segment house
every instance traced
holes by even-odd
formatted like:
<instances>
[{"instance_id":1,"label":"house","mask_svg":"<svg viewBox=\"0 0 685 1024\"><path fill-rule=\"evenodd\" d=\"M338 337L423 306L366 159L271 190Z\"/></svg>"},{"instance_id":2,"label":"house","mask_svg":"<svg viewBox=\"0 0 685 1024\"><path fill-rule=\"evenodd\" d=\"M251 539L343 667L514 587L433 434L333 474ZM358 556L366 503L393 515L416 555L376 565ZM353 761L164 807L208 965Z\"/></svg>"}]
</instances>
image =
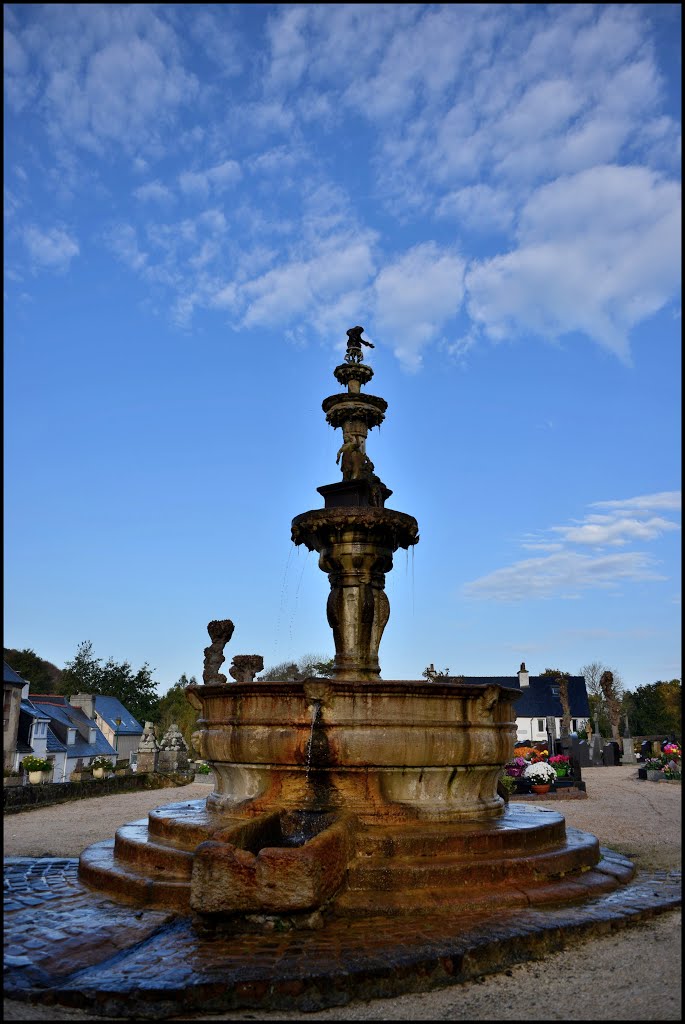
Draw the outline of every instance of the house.
<instances>
[{"instance_id":1,"label":"house","mask_svg":"<svg viewBox=\"0 0 685 1024\"><path fill-rule=\"evenodd\" d=\"M80 708L93 719L107 740L115 749L119 760L132 760L131 755L136 755L139 742L144 732L143 727L116 697L97 695L78 694L70 697L70 703Z\"/></svg>"},{"instance_id":2,"label":"house","mask_svg":"<svg viewBox=\"0 0 685 1024\"><path fill-rule=\"evenodd\" d=\"M514 702L517 730L517 741L547 741L547 718L555 718L555 736L560 739L562 710L559 694L559 684L554 678L547 676L530 676L523 662L516 676L494 676L460 677L466 684L493 684L520 690L522 695ZM568 692L571 716L571 732L583 731L590 718L590 709L584 676L568 676Z\"/></svg>"},{"instance_id":3,"label":"house","mask_svg":"<svg viewBox=\"0 0 685 1024\"><path fill-rule=\"evenodd\" d=\"M46 695L32 695L26 703L31 704L48 724L48 731L52 733L51 743L54 749L59 744L64 753L60 772L53 772L53 781L57 782L68 781L80 761L80 766L88 766L94 757L101 756L116 760L117 751L94 721L79 707L73 706L66 697L53 694ZM50 756L49 749L47 754L38 754L34 747L33 752L40 756ZM55 749L55 764L59 760Z\"/></svg>"},{"instance_id":4,"label":"house","mask_svg":"<svg viewBox=\"0 0 685 1024\"><path fill-rule=\"evenodd\" d=\"M3 768L13 770L14 756L16 749L20 715L20 710L22 691L27 683L3 660Z\"/></svg>"},{"instance_id":5,"label":"house","mask_svg":"<svg viewBox=\"0 0 685 1024\"><path fill-rule=\"evenodd\" d=\"M60 782L64 780L66 748L51 728L50 719L28 696L28 684L25 684L20 705L19 721L16 739L12 753L12 769L19 771L24 756L31 755L49 761L52 767L52 775L50 781Z\"/></svg>"}]
</instances>

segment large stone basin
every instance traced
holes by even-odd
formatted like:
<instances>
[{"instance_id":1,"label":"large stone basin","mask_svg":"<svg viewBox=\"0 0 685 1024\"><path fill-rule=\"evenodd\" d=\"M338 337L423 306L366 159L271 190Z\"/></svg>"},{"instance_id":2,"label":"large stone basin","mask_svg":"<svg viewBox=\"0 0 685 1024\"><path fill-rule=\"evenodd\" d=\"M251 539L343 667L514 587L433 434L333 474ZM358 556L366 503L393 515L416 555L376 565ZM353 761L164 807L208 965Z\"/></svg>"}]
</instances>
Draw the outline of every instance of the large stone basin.
<instances>
[{"instance_id":1,"label":"large stone basin","mask_svg":"<svg viewBox=\"0 0 685 1024\"><path fill-rule=\"evenodd\" d=\"M217 780L216 791L208 798L208 808L248 816L276 810L332 810L344 807L365 822L411 819L450 820L487 818L501 814L503 804L496 791L499 768L512 755L516 732L513 704L519 691L497 686L468 685L456 682L398 681L365 681L311 679L300 682L259 682L192 686L185 692L201 713L195 741L201 755L212 763Z\"/></svg>"}]
</instances>

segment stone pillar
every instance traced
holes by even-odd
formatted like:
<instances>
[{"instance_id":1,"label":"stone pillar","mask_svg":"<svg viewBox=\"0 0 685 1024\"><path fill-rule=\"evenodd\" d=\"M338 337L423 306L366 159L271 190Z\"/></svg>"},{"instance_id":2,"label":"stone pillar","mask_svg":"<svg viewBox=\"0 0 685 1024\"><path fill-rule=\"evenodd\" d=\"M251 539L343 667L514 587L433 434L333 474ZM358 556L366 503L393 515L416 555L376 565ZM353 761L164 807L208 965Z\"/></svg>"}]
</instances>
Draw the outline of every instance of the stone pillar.
<instances>
[{"instance_id":1,"label":"stone pillar","mask_svg":"<svg viewBox=\"0 0 685 1024\"><path fill-rule=\"evenodd\" d=\"M137 757L137 772L155 772L157 768L159 752L159 746L156 740L154 726L152 722L145 722L144 731L139 743Z\"/></svg>"},{"instance_id":2,"label":"stone pillar","mask_svg":"<svg viewBox=\"0 0 685 1024\"><path fill-rule=\"evenodd\" d=\"M633 741L629 729L628 717L626 715L625 722L625 729L623 739L623 746L622 763L627 764L636 764L636 757L634 751Z\"/></svg>"},{"instance_id":3,"label":"stone pillar","mask_svg":"<svg viewBox=\"0 0 685 1024\"><path fill-rule=\"evenodd\" d=\"M188 747L176 723L172 723L160 742L156 769L160 772L170 772L185 771L189 768Z\"/></svg>"}]
</instances>

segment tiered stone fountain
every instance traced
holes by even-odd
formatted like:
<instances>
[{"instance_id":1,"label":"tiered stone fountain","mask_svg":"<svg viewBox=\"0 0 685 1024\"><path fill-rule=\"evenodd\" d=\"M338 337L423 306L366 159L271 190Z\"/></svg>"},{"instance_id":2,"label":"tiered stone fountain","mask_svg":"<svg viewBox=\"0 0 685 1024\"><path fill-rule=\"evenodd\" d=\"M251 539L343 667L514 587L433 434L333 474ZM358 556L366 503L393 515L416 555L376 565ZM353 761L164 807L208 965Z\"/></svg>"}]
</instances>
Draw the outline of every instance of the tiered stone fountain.
<instances>
[{"instance_id":1,"label":"tiered stone fountain","mask_svg":"<svg viewBox=\"0 0 685 1024\"><path fill-rule=\"evenodd\" d=\"M327 423L342 430L341 481L318 488L325 506L297 516L292 523L292 540L319 553L319 565L331 581L326 613L336 642L333 677L263 683L254 677L258 656L236 656L233 683L217 672L234 625L228 620L210 623L203 684L188 687L187 697L200 713L196 745L213 767L217 785L206 801L170 804L119 830L114 840L89 847L80 858L80 878L90 885L139 904L191 913L201 928L322 927L328 919L358 915L429 914L445 904L466 910L580 902L628 881L633 872L628 862L605 864L594 836L566 829L562 815L522 805L507 806L496 792L499 769L513 754L517 690L445 680L382 681L377 654L390 609L384 586L396 551L418 543L418 525L412 516L384 507L392 493L377 476L365 449L369 429L381 424L388 404L381 398L361 392L374 375L362 357L362 327L349 329L346 358L333 372L345 390L323 400Z\"/></svg>"}]
</instances>

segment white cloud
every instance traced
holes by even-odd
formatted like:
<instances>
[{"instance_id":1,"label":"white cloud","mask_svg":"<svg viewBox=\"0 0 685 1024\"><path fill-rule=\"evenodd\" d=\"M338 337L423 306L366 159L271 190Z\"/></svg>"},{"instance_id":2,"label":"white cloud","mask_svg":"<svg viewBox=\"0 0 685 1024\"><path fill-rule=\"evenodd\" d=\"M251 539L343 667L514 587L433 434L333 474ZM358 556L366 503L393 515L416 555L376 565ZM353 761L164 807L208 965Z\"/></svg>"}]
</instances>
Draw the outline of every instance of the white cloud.
<instances>
[{"instance_id":1,"label":"white cloud","mask_svg":"<svg viewBox=\"0 0 685 1024\"><path fill-rule=\"evenodd\" d=\"M609 516L590 516L587 521L576 526L553 527L552 531L562 536L567 543L597 546L622 546L633 540L651 540L666 532L679 529L678 524L660 517L653 517L647 520L640 520L621 517L616 519Z\"/></svg>"},{"instance_id":2,"label":"white cloud","mask_svg":"<svg viewBox=\"0 0 685 1024\"><path fill-rule=\"evenodd\" d=\"M158 181L153 181L140 186L134 190L134 196L139 200L144 202L148 201L165 203L173 200L174 196L170 189Z\"/></svg>"},{"instance_id":3,"label":"white cloud","mask_svg":"<svg viewBox=\"0 0 685 1024\"><path fill-rule=\"evenodd\" d=\"M179 183L183 192L187 194L195 194L204 198L212 191L220 193L235 184L242 176L240 165L235 161L230 159L201 171L191 171L183 172L179 177Z\"/></svg>"},{"instance_id":4,"label":"white cloud","mask_svg":"<svg viewBox=\"0 0 685 1024\"><path fill-rule=\"evenodd\" d=\"M451 248L441 248L434 242L427 242L414 247L405 253L394 263L385 266L374 281L374 320L380 331L392 338L395 353L406 368L415 370L420 367L422 349L437 338L444 325L459 309L463 295L464 259Z\"/></svg>"},{"instance_id":5,"label":"white cloud","mask_svg":"<svg viewBox=\"0 0 685 1024\"><path fill-rule=\"evenodd\" d=\"M567 598L579 596L582 591L590 589L612 589L622 582L657 581L667 579L655 571L653 559L643 553L635 552L606 555L598 557L567 551L521 561L506 568L498 570L465 585L463 589L466 596L474 598L507 601L560 597Z\"/></svg>"},{"instance_id":6,"label":"white cloud","mask_svg":"<svg viewBox=\"0 0 685 1024\"><path fill-rule=\"evenodd\" d=\"M113 227L106 233L105 240L110 249L119 259L133 270L139 271L146 267L148 259L147 254L140 249L135 228L127 224L121 224Z\"/></svg>"},{"instance_id":7,"label":"white cloud","mask_svg":"<svg viewBox=\"0 0 685 1024\"><path fill-rule=\"evenodd\" d=\"M603 508L611 508L619 510L641 510L645 511L662 510L680 511L681 507L681 491L668 491L621 500L610 500L591 503L590 507Z\"/></svg>"},{"instance_id":8,"label":"white cloud","mask_svg":"<svg viewBox=\"0 0 685 1024\"><path fill-rule=\"evenodd\" d=\"M24 229L23 236L25 245L34 264L47 269L62 272L68 269L72 259L79 254L79 246L77 241L63 228L56 227L45 230L40 229L34 225L29 225Z\"/></svg>"},{"instance_id":9,"label":"white cloud","mask_svg":"<svg viewBox=\"0 0 685 1024\"><path fill-rule=\"evenodd\" d=\"M455 218L460 225L473 230L485 232L505 231L511 227L514 217L514 212L511 194L507 190L494 188L486 184L471 185L448 193L439 202L436 212L438 216Z\"/></svg>"},{"instance_id":10,"label":"white cloud","mask_svg":"<svg viewBox=\"0 0 685 1024\"><path fill-rule=\"evenodd\" d=\"M520 246L507 254L473 264L466 275L469 313L494 341L528 331L555 339L580 330L626 361L629 357L629 330L640 320L662 308L676 292L680 282L680 190L676 183L667 181L645 168L611 166L594 168L537 189L523 209L518 226Z\"/></svg>"},{"instance_id":11,"label":"white cloud","mask_svg":"<svg viewBox=\"0 0 685 1024\"><path fill-rule=\"evenodd\" d=\"M584 589L613 588L624 582L659 581L669 578L656 571L654 559L644 552L605 553L604 548L624 547L634 541L649 542L680 528L679 524L662 516L650 516L651 510L676 511L680 510L680 492L660 492L621 501L594 502L590 507L609 508L607 513L590 513L579 523L552 527L546 532L554 536L554 540L528 535L521 543L525 550L549 552L546 556L521 560L466 584L463 589L466 596L499 600L517 600L559 597L577 597ZM573 546L597 548L593 554L572 550ZM633 509L633 518L625 515L628 508ZM649 518L637 518L644 513Z\"/></svg>"}]
</instances>

